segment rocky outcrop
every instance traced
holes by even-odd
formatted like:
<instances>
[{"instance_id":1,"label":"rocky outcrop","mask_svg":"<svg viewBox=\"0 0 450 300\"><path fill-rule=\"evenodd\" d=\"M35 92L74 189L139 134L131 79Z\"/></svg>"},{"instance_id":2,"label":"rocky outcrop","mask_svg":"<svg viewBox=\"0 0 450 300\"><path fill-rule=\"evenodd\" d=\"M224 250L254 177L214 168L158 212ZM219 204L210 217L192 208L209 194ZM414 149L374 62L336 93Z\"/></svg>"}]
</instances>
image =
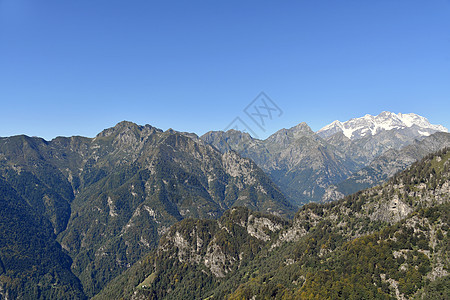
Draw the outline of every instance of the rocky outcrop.
<instances>
[{"instance_id":1,"label":"rocky outcrop","mask_svg":"<svg viewBox=\"0 0 450 300\"><path fill-rule=\"evenodd\" d=\"M277 217L261 214L253 213L244 208L233 208L219 220L215 221L200 221L186 220L176 225L164 236L158 249L160 255L167 254L181 263L187 263L205 266L211 273L215 277L222 278L240 264L243 259L247 259L246 254L241 251L233 251L234 247L230 247L230 243L236 244L243 246L248 242L262 245L263 243L271 241L287 222Z\"/></svg>"}]
</instances>

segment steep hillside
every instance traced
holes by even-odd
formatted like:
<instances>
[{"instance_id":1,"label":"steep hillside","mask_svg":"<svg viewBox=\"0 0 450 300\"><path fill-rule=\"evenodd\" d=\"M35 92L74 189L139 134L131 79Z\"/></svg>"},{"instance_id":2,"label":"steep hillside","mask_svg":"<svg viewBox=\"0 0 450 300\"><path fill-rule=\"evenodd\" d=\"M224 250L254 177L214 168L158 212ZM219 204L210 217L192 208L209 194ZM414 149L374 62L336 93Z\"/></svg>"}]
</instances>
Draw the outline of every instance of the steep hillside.
<instances>
[{"instance_id":1,"label":"steep hillside","mask_svg":"<svg viewBox=\"0 0 450 300\"><path fill-rule=\"evenodd\" d=\"M56 139L50 143L40 138L32 138L25 136L15 136L17 137L0 138L0 174L36 212L46 217L52 223L55 233L58 234L65 229L71 213L70 204L74 198L74 188L76 191L77 186L76 179L74 187L70 181L72 177L68 175L71 169L76 169L75 165L81 166L81 160L82 150L80 154L70 149L74 144L78 144L80 148L87 148L86 139L78 138L74 138L66 145L66 151L61 151L55 148L60 146L61 139Z\"/></svg>"},{"instance_id":2,"label":"steep hillside","mask_svg":"<svg viewBox=\"0 0 450 300\"><path fill-rule=\"evenodd\" d=\"M292 209L276 186L268 178L253 162L243 159L233 152L222 154L210 146L203 144L176 132L156 132L146 135L144 129L129 123L125 128L117 128L101 134L93 141L93 148L106 149L105 145L125 143L123 147L117 146L113 152L99 157L97 161L93 162L96 172L104 175L87 189L79 193L73 203L73 212L66 231L60 237L62 246L69 251L74 258L73 267L75 274L79 275L88 295L94 295L103 285L139 259L144 254L155 247L159 236L167 230L173 223L187 217L208 218L218 218L226 209L237 205L246 206L259 210L285 215Z\"/></svg>"},{"instance_id":3,"label":"steep hillside","mask_svg":"<svg viewBox=\"0 0 450 300\"><path fill-rule=\"evenodd\" d=\"M450 292L448 287L450 262L449 257L450 185L450 149L447 148L414 164L407 170L397 174L385 184L349 196L339 201L326 204L309 204L300 209L293 220L288 222L273 216L252 213L245 209L231 209L218 221L186 220L173 226L166 234L157 250L119 277L95 298L100 299L112 298L153 299L206 298L211 299L262 299L266 297L278 299L412 299L416 297L426 299L446 299Z\"/></svg>"},{"instance_id":4,"label":"steep hillside","mask_svg":"<svg viewBox=\"0 0 450 300\"><path fill-rule=\"evenodd\" d=\"M140 299L158 299L167 297L171 299L197 299L206 298L204 293L219 287L221 282L258 257L258 253L262 250L267 242L276 237L277 233L287 226L288 222L276 216L252 212L245 208L240 207L229 210L218 220L206 220L186 219L176 224L162 237L158 250L128 270L121 276L116 279L94 299L110 299L135 294Z\"/></svg>"},{"instance_id":5,"label":"steep hillside","mask_svg":"<svg viewBox=\"0 0 450 300\"><path fill-rule=\"evenodd\" d=\"M212 219L220 217L224 211L234 206L247 206L253 209L286 216L293 213L293 209L277 187L257 165L233 152L223 154L194 136L169 130L165 132L148 125L141 126L128 122L121 122L114 127L105 130L92 139L83 137L57 138L49 142L42 139L20 136L0 139L0 175L35 212L39 216L50 221L58 240L64 249L73 258L72 272L81 279L85 293L92 297L110 280L125 270L149 251L155 247L160 235L167 231L170 225L185 218L191 217Z\"/></svg>"},{"instance_id":6,"label":"steep hillside","mask_svg":"<svg viewBox=\"0 0 450 300\"><path fill-rule=\"evenodd\" d=\"M51 223L31 206L0 176L0 299L85 299L82 286L79 280L71 271L71 258L63 252L60 245L56 242L56 237Z\"/></svg>"}]
</instances>

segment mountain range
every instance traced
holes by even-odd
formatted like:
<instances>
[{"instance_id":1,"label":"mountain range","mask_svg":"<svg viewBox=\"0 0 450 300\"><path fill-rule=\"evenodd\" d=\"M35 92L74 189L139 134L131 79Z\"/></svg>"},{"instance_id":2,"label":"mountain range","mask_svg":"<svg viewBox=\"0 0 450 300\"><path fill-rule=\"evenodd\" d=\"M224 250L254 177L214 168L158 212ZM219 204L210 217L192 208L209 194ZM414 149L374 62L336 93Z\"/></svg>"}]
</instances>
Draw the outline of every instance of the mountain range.
<instances>
[{"instance_id":1,"label":"mountain range","mask_svg":"<svg viewBox=\"0 0 450 300\"><path fill-rule=\"evenodd\" d=\"M63 277L80 279L84 294L92 296L99 292L107 282L129 267L157 244L158 239L172 224L185 218L217 218L232 206L243 206L284 216L292 215L294 211L279 189L255 163L238 155L234 152L222 153L198 139L170 130L164 132L148 125L141 126L128 122L121 122L114 127L104 130L94 138L75 137L67 138L57 138L49 142L42 139L19 136L0 139L0 178L6 189L11 200L2 200L23 203L15 208L24 216L34 213L40 221L33 222L33 218L25 218L24 225L16 224L11 230L11 237L20 235L27 223L32 222L34 230L49 232L45 237L49 243L59 246L52 250L59 256L68 258L62 271L65 275L56 272L47 281L56 284L51 291L67 289L58 278ZM28 280L27 274L39 266L39 260L11 249L23 249L21 240L11 239L9 243L2 239L0 257L3 267L2 290L10 291L10 297L47 297L46 291L39 288L38 281ZM4 229L18 216L13 210L5 210L3 205L1 224ZM13 257L23 257L23 264L12 261ZM48 267L59 270L58 261ZM31 291L26 286L35 284L35 289Z\"/></svg>"},{"instance_id":2,"label":"mountain range","mask_svg":"<svg viewBox=\"0 0 450 300\"><path fill-rule=\"evenodd\" d=\"M161 238L159 246L146 257L113 281L93 299L335 299L447 299L450 295L449 255L450 188L450 148L446 148L419 161L405 171L398 173L384 184L327 204L311 203L300 208L293 220L288 221L276 216L249 211L245 208L234 208L228 211L218 220L184 220L176 224Z\"/></svg>"},{"instance_id":3,"label":"mountain range","mask_svg":"<svg viewBox=\"0 0 450 300\"><path fill-rule=\"evenodd\" d=\"M309 202L332 202L318 207L338 206L349 201L345 196L379 184L429 154L450 146L450 135L443 126L430 124L425 118L411 114L404 115L385 112L375 117L367 116L341 123L333 123L314 133L306 123L280 130L264 140L255 139L246 133L234 130L209 132L202 136L171 130L164 131L149 125L142 126L124 121L101 132L93 138L81 137L58 137L49 141L37 137L17 136L0 138L0 299L81 299L95 297L117 298L116 284L143 297L155 298L184 296L183 292L171 293L189 286L189 278L205 287L202 297L218 287L214 278L225 278L241 265L268 253L268 242L283 233L288 241L298 241L293 232L303 232L300 228L284 231L299 220L303 207L290 222L299 206ZM344 230L354 230L361 221L368 227L356 235L380 229L378 222L398 222L418 208L413 204L400 218L379 220L366 215L360 220L342 220L350 225ZM138 291L127 285L137 278L147 280ZM168 274L151 269L160 263L166 264ZM414 178L428 182L431 176L419 172ZM198 249L185 248L186 241L191 243L193 237ZM234 284L215 295L229 295ZM144 287L158 282L159 286L151 291ZM372 203L380 200L367 191L370 195ZM444 171L448 164L438 163ZM378 211L375 204L367 209ZM367 218L375 222L371 226ZM176 279L181 274L186 277Z\"/></svg>"},{"instance_id":4,"label":"mountain range","mask_svg":"<svg viewBox=\"0 0 450 300\"><path fill-rule=\"evenodd\" d=\"M393 172L382 168L371 168L376 174L370 173L371 179L357 179L367 183L360 188L372 186L427 154L435 151L450 144L450 135L444 126L430 124L426 118L413 114L396 114L389 112L383 112L377 116L368 115L343 122L336 121L314 133L306 123L301 123L289 129L281 129L264 140L254 139L248 134L233 130L225 132L219 131L212 131L205 134L200 138L223 152L233 150L245 157L252 159L265 171L280 188L293 205L300 205L313 201L322 201L333 200L358 190L341 188L337 189L338 193L333 192L336 185L345 186L347 179L354 178L363 170L388 151L402 151L402 148L426 139L440 141L431 144L440 144L430 148L422 147L419 154L408 160ZM434 138L435 133L440 138ZM364 173L359 174L360 178Z\"/></svg>"},{"instance_id":5,"label":"mountain range","mask_svg":"<svg viewBox=\"0 0 450 300\"><path fill-rule=\"evenodd\" d=\"M368 114L363 117L355 118L345 122L341 122L337 120L319 130L317 133L322 137L327 138L341 131L347 138L354 140L362 138L371 135L375 135L383 131L397 130L402 129L409 128L413 129L418 136L428 136L433 133L438 132L448 132L448 129L440 125L433 125L425 118L413 113L405 114L399 113L397 114L385 111L376 116L373 116Z\"/></svg>"}]
</instances>

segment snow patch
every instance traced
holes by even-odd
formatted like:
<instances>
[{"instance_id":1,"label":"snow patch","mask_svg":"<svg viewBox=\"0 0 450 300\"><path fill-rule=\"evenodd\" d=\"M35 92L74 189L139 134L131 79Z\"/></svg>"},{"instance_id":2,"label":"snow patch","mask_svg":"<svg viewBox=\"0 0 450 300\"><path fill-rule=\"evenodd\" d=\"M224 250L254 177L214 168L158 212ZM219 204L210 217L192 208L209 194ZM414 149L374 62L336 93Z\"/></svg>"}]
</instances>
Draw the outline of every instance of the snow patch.
<instances>
[{"instance_id":1,"label":"snow patch","mask_svg":"<svg viewBox=\"0 0 450 300\"><path fill-rule=\"evenodd\" d=\"M399 113L397 114L385 111L376 116L373 116L368 114L360 118L355 118L345 122L341 122L337 120L317 131L317 134L323 137L328 137L338 132L342 132L347 138L356 139L364 137L368 135L374 135L382 131L386 131L394 129L402 129L416 126L423 130L418 130L418 135L427 136L436 131L443 132L448 132L448 129L441 125L433 125L426 118L413 113L405 114Z\"/></svg>"},{"instance_id":2,"label":"snow patch","mask_svg":"<svg viewBox=\"0 0 450 300\"><path fill-rule=\"evenodd\" d=\"M422 131L420 130L417 132L423 136L430 136L430 133L428 132Z\"/></svg>"}]
</instances>

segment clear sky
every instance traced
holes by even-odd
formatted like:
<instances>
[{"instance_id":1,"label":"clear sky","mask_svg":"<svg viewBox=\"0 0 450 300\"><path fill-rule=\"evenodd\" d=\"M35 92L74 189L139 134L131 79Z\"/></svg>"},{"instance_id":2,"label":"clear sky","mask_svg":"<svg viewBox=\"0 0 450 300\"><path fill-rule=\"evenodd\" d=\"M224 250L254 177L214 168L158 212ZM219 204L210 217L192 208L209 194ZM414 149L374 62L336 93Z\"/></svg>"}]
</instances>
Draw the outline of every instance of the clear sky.
<instances>
[{"instance_id":1,"label":"clear sky","mask_svg":"<svg viewBox=\"0 0 450 300\"><path fill-rule=\"evenodd\" d=\"M304 121L316 130L336 119L343 121L368 114L377 114L385 110L406 113L413 112L427 117L431 122L450 127L450 0L398 0L298 1L218 1L80 0L72 1L50 0L0 0L0 136L23 134L45 137L79 135L92 136L122 120L201 134L210 130L223 130L238 116L255 131L259 130L244 110L261 91L265 92L283 113L277 112L258 135L263 137L283 127L288 128Z\"/></svg>"}]
</instances>

